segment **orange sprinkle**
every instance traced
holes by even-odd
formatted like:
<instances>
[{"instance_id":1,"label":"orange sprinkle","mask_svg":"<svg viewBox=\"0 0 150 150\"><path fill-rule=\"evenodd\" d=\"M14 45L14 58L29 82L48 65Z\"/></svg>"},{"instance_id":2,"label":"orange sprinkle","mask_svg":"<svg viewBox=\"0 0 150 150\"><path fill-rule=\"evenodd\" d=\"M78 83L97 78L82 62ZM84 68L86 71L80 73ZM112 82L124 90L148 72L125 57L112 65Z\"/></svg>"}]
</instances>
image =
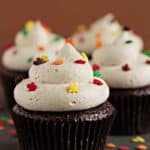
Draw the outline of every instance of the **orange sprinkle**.
<instances>
[{"instance_id":1,"label":"orange sprinkle","mask_svg":"<svg viewBox=\"0 0 150 150\"><path fill-rule=\"evenodd\" d=\"M74 43L73 39L69 37L69 38L66 39L66 42L71 44L74 45Z\"/></svg>"},{"instance_id":2,"label":"orange sprinkle","mask_svg":"<svg viewBox=\"0 0 150 150\"><path fill-rule=\"evenodd\" d=\"M0 126L0 131L4 130L6 128L4 126Z\"/></svg>"},{"instance_id":3,"label":"orange sprinkle","mask_svg":"<svg viewBox=\"0 0 150 150\"><path fill-rule=\"evenodd\" d=\"M46 32L52 32L52 29L44 22L40 21L40 22L43 27L44 28L46 28L44 29L48 31Z\"/></svg>"},{"instance_id":4,"label":"orange sprinkle","mask_svg":"<svg viewBox=\"0 0 150 150\"><path fill-rule=\"evenodd\" d=\"M112 143L107 143L106 145L105 143L105 148L112 149L116 148L116 145Z\"/></svg>"},{"instance_id":5,"label":"orange sprinkle","mask_svg":"<svg viewBox=\"0 0 150 150\"><path fill-rule=\"evenodd\" d=\"M104 45L103 44L101 39L97 39L96 42L96 48L100 48Z\"/></svg>"},{"instance_id":6,"label":"orange sprinkle","mask_svg":"<svg viewBox=\"0 0 150 150\"><path fill-rule=\"evenodd\" d=\"M10 126L14 125L14 121L11 119L10 119L7 121L8 125L12 125Z\"/></svg>"},{"instance_id":7,"label":"orange sprinkle","mask_svg":"<svg viewBox=\"0 0 150 150\"><path fill-rule=\"evenodd\" d=\"M39 46L38 49L40 51L44 51L46 49L42 46Z\"/></svg>"},{"instance_id":8,"label":"orange sprinkle","mask_svg":"<svg viewBox=\"0 0 150 150\"><path fill-rule=\"evenodd\" d=\"M52 63L55 65L61 65L65 62L61 59L57 59Z\"/></svg>"},{"instance_id":9,"label":"orange sprinkle","mask_svg":"<svg viewBox=\"0 0 150 150\"><path fill-rule=\"evenodd\" d=\"M137 146L136 149L137 150L147 150L148 148L146 145L142 144L141 144Z\"/></svg>"}]
</instances>

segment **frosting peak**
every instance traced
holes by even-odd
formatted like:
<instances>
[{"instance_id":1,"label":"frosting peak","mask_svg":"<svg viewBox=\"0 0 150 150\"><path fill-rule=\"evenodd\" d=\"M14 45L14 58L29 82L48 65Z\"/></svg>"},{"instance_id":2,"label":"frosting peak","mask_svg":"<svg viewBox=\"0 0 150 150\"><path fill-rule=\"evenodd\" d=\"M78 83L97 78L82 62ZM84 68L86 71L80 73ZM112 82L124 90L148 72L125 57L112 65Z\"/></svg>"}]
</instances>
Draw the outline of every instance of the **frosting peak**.
<instances>
[{"instance_id":1,"label":"frosting peak","mask_svg":"<svg viewBox=\"0 0 150 150\"><path fill-rule=\"evenodd\" d=\"M43 45L41 46L46 46L49 42L50 40L49 35L50 33L44 28L43 27L41 22L40 21L36 21L34 25L33 24L33 28L29 30L26 28L24 28L21 32L20 34L20 31L16 36L16 41L15 39L17 46L22 47L22 46L27 47L33 47L31 46L35 47L39 46ZM24 31L24 34L21 34L23 33Z\"/></svg>"},{"instance_id":2,"label":"frosting peak","mask_svg":"<svg viewBox=\"0 0 150 150\"><path fill-rule=\"evenodd\" d=\"M85 53L83 57L75 50L71 44L66 43L60 51L58 56L55 61L48 60L46 56L41 57L36 59L29 72L29 78L24 80L16 86L14 92L14 96L18 104L27 109L34 111L76 111L80 110L87 109L98 106L106 101L109 95L109 90L107 84L102 80L98 78L94 78L92 69L87 59L85 59Z\"/></svg>"},{"instance_id":3,"label":"frosting peak","mask_svg":"<svg viewBox=\"0 0 150 150\"><path fill-rule=\"evenodd\" d=\"M58 55L54 61L50 62L50 61L41 65L33 65L30 70L29 73L30 78L36 81L44 83L54 83L52 84L66 83L83 82L83 83L92 81L93 76L93 72L91 68L89 63L83 59L81 55L72 47L72 45L67 43L64 46L60 51ZM80 61L79 60L84 62L84 64L77 63L76 61Z\"/></svg>"},{"instance_id":4,"label":"frosting peak","mask_svg":"<svg viewBox=\"0 0 150 150\"><path fill-rule=\"evenodd\" d=\"M133 33L133 31L123 31L122 33L116 41L112 44L108 46L104 46L103 48L96 49L94 53L93 54L93 59L94 63L98 63L102 65L118 65L126 63L130 63L136 61L137 58L139 54L143 48L143 40L138 36Z\"/></svg>"},{"instance_id":5,"label":"frosting peak","mask_svg":"<svg viewBox=\"0 0 150 150\"><path fill-rule=\"evenodd\" d=\"M68 43L67 42L58 54L57 58L58 57L62 58L68 61L73 61L77 59L82 59L82 57L71 44Z\"/></svg>"},{"instance_id":6,"label":"frosting peak","mask_svg":"<svg viewBox=\"0 0 150 150\"><path fill-rule=\"evenodd\" d=\"M35 21L29 21L31 22L27 22L23 29L17 33L14 46L10 48L4 53L2 63L3 61L4 66L8 68L8 69L20 71L25 71L29 69L35 57L41 55L46 54L52 59L54 59L56 55L56 54L63 46L65 41L64 40L62 37L54 33L50 32L49 31L48 27L41 22L39 21L33 22Z\"/></svg>"},{"instance_id":7,"label":"frosting peak","mask_svg":"<svg viewBox=\"0 0 150 150\"><path fill-rule=\"evenodd\" d=\"M108 14L107 14L103 17L96 21L92 24L90 26L88 30L85 30L81 32L78 32L73 35L73 40L74 38L76 48L80 50L80 51L84 51L88 54L91 54L93 51L97 46L97 41L100 41L100 44L98 44L102 47L103 46L112 44L120 35L122 31L122 27L118 21L116 20L114 15L110 13Z\"/></svg>"},{"instance_id":8,"label":"frosting peak","mask_svg":"<svg viewBox=\"0 0 150 150\"><path fill-rule=\"evenodd\" d=\"M120 35L122 28L122 27L119 23L115 18L115 17L112 13L108 13L110 14L107 14L103 17L96 21L91 25L91 28L92 32L96 32L94 33L100 32L102 37L103 42L105 45L110 44L112 44Z\"/></svg>"},{"instance_id":9,"label":"frosting peak","mask_svg":"<svg viewBox=\"0 0 150 150\"><path fill-rule=\"evenodd\" d=\"M107 14L98 20L94 22L91 26L91 28L94 28L92 29L96 28L100 28L102 26L106 27L104 26L106 25L107 26L109 24L113 23L117 23L117 19L116 21L114 14L110 13ZM116 25L118 26L118 24L113 24Z\"/></svg>"}]
</instances>

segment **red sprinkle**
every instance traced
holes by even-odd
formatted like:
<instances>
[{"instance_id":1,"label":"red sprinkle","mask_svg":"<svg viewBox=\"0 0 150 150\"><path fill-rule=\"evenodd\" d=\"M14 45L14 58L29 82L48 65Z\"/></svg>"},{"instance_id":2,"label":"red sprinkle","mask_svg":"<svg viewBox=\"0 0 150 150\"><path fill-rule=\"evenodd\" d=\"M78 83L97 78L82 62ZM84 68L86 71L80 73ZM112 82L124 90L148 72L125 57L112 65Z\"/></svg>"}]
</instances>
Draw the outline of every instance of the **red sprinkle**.
<instances>
[{"instance_id":1,"label":"red sprinkle","mask_svg":"<svg viewBox=\"0 0 150 150\"><path fill-rule=\"evenodd\" d=\"M74 63L81 64L85 64L87 62L81 59L78 60L75 60Z\"/></svg>"},{"instance_id":2,"label":"red sprinkle","mask_svg":"<svg viewBox=\"0 0 150 150\"><path fill-rule=\"evenodd\" d=\"M5 125L1 120L0 123L0 131L5 129Z\"/></svg>"},{"instance_id":3,"label":"red sprinkle","mask_svg":"<svg viewBox=\"0 0 150 150\"><path fill-rule=\"evenodd\" d=\"M99 86L104 84L100 81L101 80L95 79L93 80L93 84L99 85Z\"/></svg>"},{"instance_id":4,"label":"red sprinkle","mask_svg":"<svg viewBox=\"0 0 150 150\"><path fill-rule=\"evenodd\" d=\"M121 146L117 149L120 150L129 150L129 147L127 146Z\"/></svg>"},{"instance_id":5,"label":"red sprinkle","mask_svg":"<svg viewBox=\"0 0 150 150\"><path fill-rule=\"evenodd\" d=\"M28 84L27 83L27 87L29 91L35 91L37 89L37 85L33 82L32 82Z\"/></svg>"},{"instance_id":6,"label":"red sprinkle","mask_svg":"<svg viewBox=\"0 0 150 150\"><path fill-rule=\"evenodd\" d=\"M17 134L16 135L16 130L14 129L10 129L9 131L8 129L8 134L12 136L16 136Z\"/></svg>"},{"instance_id":7,"label":"red sprinkle","mask_svg":"<svg viewBox=\"0 0 150 150\"><path fill-rule=\"evenodd\" d=\"M128 64L124 64L126 65L122 66L122 70L125 71L130 71L131 69L129 65Z\"/></svg>"},{"instance_id":8,"label":"red sprinkle","mask_svg":"<svg viewBox=\"0 0 150 150\"><path fill-rule=\"evenodd\" d=\"M100 68L100 66L98 64L94 64L92 65L93 71L99 70Z\"/></svg>"},{"instance_id":9,"label":"red sprinkle","mask_svg":"<svg viewBox=\"0 0 150 150\"><path fill-rule=\"evenodd\" d=\"M0 122L0 126L5 126L5 125L1 120Z\"/></svg>"},{"instance_id":10,"label":"red sprinkle","mask_svg":"<svg viewBox=\"0 0 150 150\"><path fill-rule=\"evenodd\" d=\"M4 50L7 50L13 47L15 45L12 43L10 43L4 46Z\"/></svg>"},{"instance_id":11,"label":"red sprinkle","mask_svg":"<svg viewBox=\"0 0 150 150\"><path fill-rule=\"evenodd\" d=\"M146 64L150 64L150 60L146 60L145 64L146 62Z\"/></svg>"}]
</instances>

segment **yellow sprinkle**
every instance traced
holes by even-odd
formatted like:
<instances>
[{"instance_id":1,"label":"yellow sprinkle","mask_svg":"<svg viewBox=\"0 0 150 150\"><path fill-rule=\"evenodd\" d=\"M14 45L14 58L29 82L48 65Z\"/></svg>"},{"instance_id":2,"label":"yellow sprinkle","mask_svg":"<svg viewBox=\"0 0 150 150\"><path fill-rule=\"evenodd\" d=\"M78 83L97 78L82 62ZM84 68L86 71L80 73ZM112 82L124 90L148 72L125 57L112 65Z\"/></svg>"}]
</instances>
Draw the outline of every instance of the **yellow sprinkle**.
<instances>
[{"instance_id":1,"label":"yellow sprinkle","mask_svg":"<svg viewBox=\"0 0 150 150\"><path fill-rule=\"evenodd\" d=\"M42 57L41 55L41 59L45 62L48 62L49 60L48 56L44 55Z\"/></svg>"},{"instance_id":2,"label":"yellow sprinkle","mask_svg":"<svg viewBox=\"0 0 150 150\"><path fill-rule=\"evenodd\" d=\"M87 30L87 26L83 24L79 25L78 24L77 31L78 32L82 32Z\"/></svg>"},{"instance_id":3,"label":"yellow sprinkle","mask_svg":"<svg viewBox=\"0 0 150 150\"><path fill-rule=\"evenodd\" d=\"M72 83L69 85L68 92L71 93L78 93L79 91L78 85L76 83Z\"/></svg>"},{"instance_id":4,"label":"yellow sprinkle","mask_svg":"<svg viewBox=\"0 0 150 150\"><path fill-rule=\"evenodd\" d=\"M27 21L26 25L25 23L25 28L28 30L32 30L35 24L35 22L31 20L29 21Z\"/></svg>"},{"instance_id":5,"label":"yellow sprinkle","mask_svg":"<svg viewBox=\"0 0 150 150\"><path fill-rule=\"evenodd\" d=\"M145 139L140 136L137 136L138 141L141 143L145 143Z\"/></svg>"},{"instance_id":6,"label":"yellow sprinkle","mask_svg":"<svg viewBox=\"0 0 150 150\"><path fill-rule=\"evenodd\" d=\"M145 139L140 136L137 136L131 139L131 141L135 143L145 143Z\"/></svg>"},{"instance_id":7,"label":"yellow sprinkle","mask_svg":"<svg viewBox=\"0 0 150 150\"><path fill-rule=\"evenodd\" d=\"M85 52L82 52L81 54L84 60L87 61L88 61L88 57Z\"/></svg>"},{"instance_id":8,"label":"yellow sprinkle","mask_svg":"<svg viewBox=\"0 0 150 150\"><path fill-rule=\"evenodd\" d=\"M138 143L138 140L135 138L134 138L130 140L133 141L131 142Z\"/></svg>"},{"instance_id":9,"label":"yellow sprinkle","mask_svg":"<svg viewBox=\"0 0 150 150\"><path fill-rule=\"evenodd\" d=\"M113 31L112 34L114 36L116 36L120 34L121 32L121 30L115 30L117 31Z\"/></svg>"}]
</instances>

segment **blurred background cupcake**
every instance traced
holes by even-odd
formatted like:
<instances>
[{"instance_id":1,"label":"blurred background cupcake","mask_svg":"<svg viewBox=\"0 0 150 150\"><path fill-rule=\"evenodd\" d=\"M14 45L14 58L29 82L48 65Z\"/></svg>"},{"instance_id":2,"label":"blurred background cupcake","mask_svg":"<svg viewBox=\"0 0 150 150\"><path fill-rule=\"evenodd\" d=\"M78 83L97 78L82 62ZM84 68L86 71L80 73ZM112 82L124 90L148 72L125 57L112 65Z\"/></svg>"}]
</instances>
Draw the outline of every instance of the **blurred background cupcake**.
<instances>
[{"instance_id":1,"label":"blurred background cupcake","mask_svg":"<svg viewBox=\"0 0 150 150\"><path fill-rule=\"evenodd\" d=\"M72 37L74 41L75 45L75 46L79 51L83 51L87 53L90 58L91 58L92 53L96 48L100 48L106 45L109 45L113 43L119 36L121 32L122 27L121 26L112 13L108 13L110 14L107 14L103 17L99 19L98 20L93 22L87 29L87 27L83 25L78 27L77 31Z\"/></svg>"},{"instance_id":2,"label":"blurred background cupcake","mask_svg":"<svg viewBox=\"0 0 150 150\"><path fill-rule=\"evenodd\" d=\"M95 150L103 150L106 139L111 127L116 114L116 110L107 100L109 96L109 89L106 83L102 79L93 77L93 72L86 55L82 56L77 52L71 44L66 43L54 61L48 60L44 60L41 58L37 58L33 63L29 71L29 78L23 80L15 86L14 95L17 105L13 107L14 118L21 150L29 150L54 149L58 150L62 149Z\"/></svg>"},{"instance_id":3,"label":"blurred background cupcake","mask_svg":"<svg viewBox=\"0 0 150 150\"><path fill-rule=\"evenodd\" d=\"M112 130L112 134L141 134L150 132L150 100L149 102L150 96L150 58L142 52L143 48L143 39L128 27L124 27L120 35L116 41L112 44L95 50L93 54L93 58L92 63L98 63L100 66L101 77L108 83L111 89L110 92L110 96L109 101L116 107L119 112Z\"/></svg>"},{"instance_id":4,"label":"blurred background cupcake","mask_svg":"<svg viewBox=\"0 0 150 150\"><path fill-rule=\"evenodd\" d=\"M23 28L17 34L15 38L14 44L8 46L5 50L2 57L2 64L1 75L3 84L5 88L6 98L7 101L10 108L12 107L14 103L13 96L13 90L15 86L15 77L17 81L21 79L19 78L23 78L28 76L28 71L35 57L42 54L42 55L46 54L51 58L49 59L54 59L54 58L56 54L64 44L64 39L60 36L52 32L50 28L47 25L40 21L28 21ZM21 76L19 77L16 76Z\"/></svg>"}]
</instances>

